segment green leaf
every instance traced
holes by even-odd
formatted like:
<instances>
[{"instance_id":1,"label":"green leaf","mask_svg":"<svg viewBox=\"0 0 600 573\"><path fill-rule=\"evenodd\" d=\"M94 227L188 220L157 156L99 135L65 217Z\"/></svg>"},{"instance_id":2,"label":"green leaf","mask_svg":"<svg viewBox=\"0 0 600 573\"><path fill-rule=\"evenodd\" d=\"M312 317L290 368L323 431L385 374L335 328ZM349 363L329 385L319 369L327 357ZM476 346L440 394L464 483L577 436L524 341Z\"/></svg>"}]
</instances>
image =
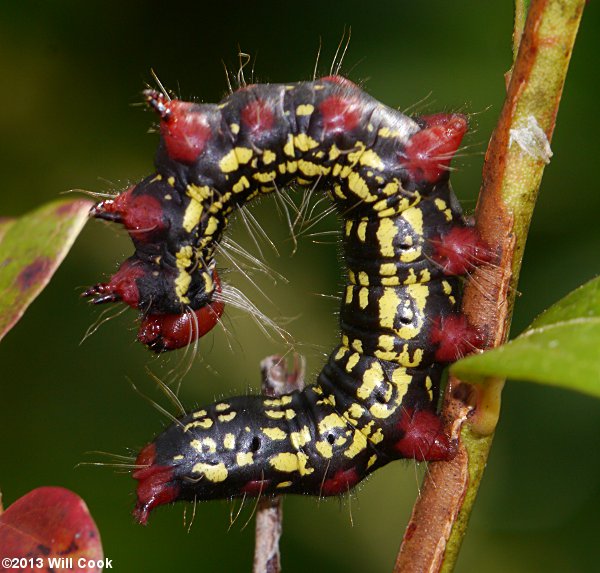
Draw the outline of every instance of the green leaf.
<instances>
[{"instance_id":1,"label":"green leaf","mask_svg":"<svg viewBox=\"0 0 600 573\"><path fill-rule=\"evenodd\" d=\"M451 372L462 380L485 384L486 377L509 378L557 386L600 397L600 276L572 292L538 317L520 336L498 348L462 359L451 367Z\"/></svg>"},{"instance_id":2,"label":"green leaf","mask_svg":"<svg viewBox=\"0 0 600 573\"><path fill-rule=\"evenodd\" d=\"M85 224L91 203L84 200L60 200L48 204L17 219L0 219L0 341L17 322L31 303L44 288L70 249L75 239Z\"/></svg>"},{"instance_id":3,"label":"green leaf","mask_svg":"<svg viewBox=\"0 0 600 573\"><path fill-rule=\"evenodd\" d=\"M585 284L570 293L557 303L538 316L528 328L527 330L538 328L563 322L578 319L587 319L600 318L600 276Z\"/></svg>"}]
</instances>

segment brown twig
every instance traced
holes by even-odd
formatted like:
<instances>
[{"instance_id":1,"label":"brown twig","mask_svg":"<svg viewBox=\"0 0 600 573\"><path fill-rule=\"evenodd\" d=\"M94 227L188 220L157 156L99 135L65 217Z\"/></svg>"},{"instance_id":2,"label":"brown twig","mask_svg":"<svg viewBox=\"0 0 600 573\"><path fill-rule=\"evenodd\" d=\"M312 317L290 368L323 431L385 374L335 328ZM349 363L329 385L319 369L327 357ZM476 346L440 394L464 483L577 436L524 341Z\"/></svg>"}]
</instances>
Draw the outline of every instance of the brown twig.
<instances>
[{"instance_id":1,"label":"brown twig","mask_svg":"<svg viewBox=\"0 0 600 573\"><path fill-rule=\"evenodd\" d=\"M279 541L282 529L282 499L278 496L266 496L259 499L256 517L255 540L255 550L253 566L253 573L279 573L281 569L280 560ZM294 358L294 367L292 371L288 371L286 363L283 357L276 355L265 358L261 363L262 387L264 395L277 396L296 390L301 390L304 386L304 359L296 354Z\"/></svg>"},{"instance_id":2,"label":"brown twig","mask_svg":"<svg viewBox=\"0 0 600 573\"><path fill-rule=\"evenodd\" d=\"M566 73L585 0L532 0L520 46L511 77L506 100L486 154L482 186L476 213L477 227L488 244L500 254L498 264L476 273L465 292L463 308L471 323L483 329L488 335L488 347L494 347L503 343L508 335L517 283L527 234L543 170L551 155L549 147ZM498 419L503 380L488 380L485 386L469 387L451 375L442 412L461 439L459 453L453 461L431 464L403 540L394 571L399 573L451 571L454 567L483 472Z\"/></svg>"}]
</instances>

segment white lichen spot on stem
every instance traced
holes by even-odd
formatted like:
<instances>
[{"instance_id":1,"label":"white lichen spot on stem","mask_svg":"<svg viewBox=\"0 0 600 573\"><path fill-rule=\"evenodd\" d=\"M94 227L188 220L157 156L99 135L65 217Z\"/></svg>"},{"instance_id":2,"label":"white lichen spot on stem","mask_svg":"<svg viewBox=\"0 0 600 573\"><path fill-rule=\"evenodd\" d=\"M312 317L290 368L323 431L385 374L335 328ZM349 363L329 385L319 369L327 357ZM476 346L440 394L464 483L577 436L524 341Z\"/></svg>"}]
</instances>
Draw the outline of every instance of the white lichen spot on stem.
<instances>
[{"instance_id":1,"label":"white lichen spot on stem","mask_svg":"<svg viewBox=\"0 0 600 573\"><path fill-rule=\"evenodd\" d=\"M517 143L524 152L536 160L540 160L548 164L553 154L546 134L539 124L535 116L529 115L518 123L517 127L510 129L509 148L513 143Z\"/></svg>"}]
</instances>

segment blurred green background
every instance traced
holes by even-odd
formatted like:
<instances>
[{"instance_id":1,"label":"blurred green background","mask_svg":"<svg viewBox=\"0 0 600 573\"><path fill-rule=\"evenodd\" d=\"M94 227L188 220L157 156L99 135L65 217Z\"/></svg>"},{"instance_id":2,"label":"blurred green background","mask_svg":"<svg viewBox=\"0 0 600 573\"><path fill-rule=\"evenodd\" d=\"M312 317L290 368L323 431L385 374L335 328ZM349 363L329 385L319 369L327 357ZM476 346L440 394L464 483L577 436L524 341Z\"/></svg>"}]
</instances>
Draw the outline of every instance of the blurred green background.
<instances>
[{"instance_id":1,"label":"blurred green background","mask_svg":"<svg viewBox=\"0 0 600 573\"><path fill-rule=\"evenodd\" d=\"M164 84L184 97L216 102L226 93L222 59L235 71L238 47L256 57L255 74L258 81L293 81L311 78L321 37L320 73L327 73L344 28L352 27L352 39L341 70L383 102L405 109L429 96L415 111L465 110L474 115L467 153L455 163L454 187L468 212L474 208L485 147L504 97L503 74L510 65L512 2L348 1L173 3L101 1L3 2L0 11L0 117L1 215L19 215L74 188L100 192L120 190L150 173L157 136L145 134L155 118L137 105L153 68ZM144 367L166 379L173 368L182 370L181 355L156 359L135 342L135 313L129 310L105 324L80 346L81 338L100 313L77 297L84 287L107 277L132 250L127 236L117 227L91 221L54 279L0 346L2 377L0 429L0 484L6 505L38 485L60 485L73 489L89 503L115 571L250 571L253 546L253 524L243 529L253 507L250 502L229 530L230 504L224 501L199 505L191 532L183 525L183 505L157 510L146 529L135 524L131 516L134 482L109 468L75 467L80 462L104 459L91 449L123 454L135 452L168 422L132 390L127 377L154 399L161 399ZM600 402L552 388L509 383L505 392L502 420L458 567L461 572L577 572L597 569L600 502ZM517 334L544 308L598 273L600 245L597 216L600 206L596 173L598 146L597 81L598 9L593 3L587 8L569 74L552 147L555 155L545 175L525 257L513 330ZM287 498L282 546L284 571L390 571L423 470L411 462L397 462L376 473L350 499L319 501L309 498ZM307 359L311 381L336 338L336 301L316 294L337 294L341 283L336 244L326 235L320 245L305 237L293 258L289 232L269 200L253 211L280 249L280 258L264 245L264 259L291 282L274 285L259 277L259 290L233 272L227 276L271 317L294 317L287 325ZM279 341L268 341L246 317L231 308L228 313L231 349L222 330L203 339L198 360L183 381L181 397L188 408L220 397L257 390L259 360L268 354L289 349ZM254 252L256 248L238 221L235 237ZM330 217L317 230L335 229L337 221Z\"/></svg>"}]
</instances>

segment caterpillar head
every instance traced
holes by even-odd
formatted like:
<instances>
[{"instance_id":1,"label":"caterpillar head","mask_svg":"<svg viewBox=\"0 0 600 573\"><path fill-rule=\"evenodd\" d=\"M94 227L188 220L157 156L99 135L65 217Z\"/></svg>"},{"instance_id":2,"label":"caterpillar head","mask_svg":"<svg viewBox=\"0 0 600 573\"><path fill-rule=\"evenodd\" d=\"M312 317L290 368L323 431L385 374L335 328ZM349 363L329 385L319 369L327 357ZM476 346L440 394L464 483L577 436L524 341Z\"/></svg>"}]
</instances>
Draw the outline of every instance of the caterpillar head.
<instances>
[{"instance_id":1,"label":"caterpillar head","mask_svg":"<svg viewBox=\"0 0 600 573\"><path fill-rule=\"evenodd\" d=\"M181 303L171 301L177 277L173 270L162 268L157 264L145 262L135 255L125 261L107 283L99 283L86 290L81 296L90 297L93 304L100 304L112 302L122 302L136 309L149 309L142 313L142 319L137 338L151 350L158 353L184 347L208 333L219 322L224 310L224 302L220 300L221 288L220 279L214 266L201 274L209 278L201 278L201 288L194 289L197 293L194 299L194 307L182 308ZM150 309L158 308L173 308L173 312L157 312Z\"/></svg>"},{"instance_id":2,"label":"caterpillar head","mask_svg":"<svg viewBox=\"0 0 600 573\"><path fill-rule=\"evenodd\" d=\"M196 310L189 309L180 314L147 314L143 319L138 332L138 340L156 353L178 349L187 346L206 334L215 327L222 315L224 308L224 303L220 300L212 300ZM213 280L215 284L213 295L218 297L221 292L220 281L216 269L213 273Z\"/></svg>"}]
</instances>

